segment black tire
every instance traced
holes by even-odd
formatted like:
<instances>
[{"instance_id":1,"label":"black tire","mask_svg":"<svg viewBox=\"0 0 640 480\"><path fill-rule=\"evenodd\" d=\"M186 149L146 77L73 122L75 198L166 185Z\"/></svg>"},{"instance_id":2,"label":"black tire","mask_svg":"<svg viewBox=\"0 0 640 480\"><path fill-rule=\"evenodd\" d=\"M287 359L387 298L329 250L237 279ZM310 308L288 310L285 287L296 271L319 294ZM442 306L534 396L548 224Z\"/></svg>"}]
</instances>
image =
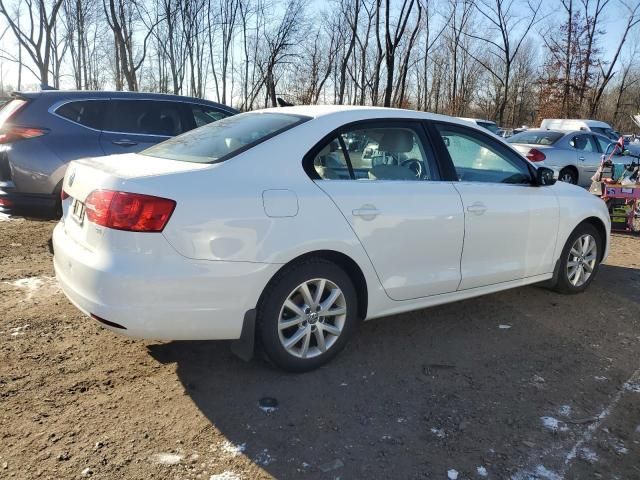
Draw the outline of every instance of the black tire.
<instances>
[{"instance_id":1,"label":"black tire","mask_svg":"<svg viewBox=\"0 0 640 480\"><path fill-rule=\"evenodd\" d=\"M292 372L302 372L315 369L330 361L343 349L354 332L358 321L358 300L356 291L350 278L338 265L320 258L312 258L290 265L279 272L264 291L257 311L257 330L263 349L269 360L282 369ZM279 321L284 308L284 303L299 286L315 279L325 279L337 286L342 293L347 314L340 316L343 322L341 332L333 342L324 352L309 358L302 358L291 353L284 347L279 330ZM304 323L304 327L299 325L291 328L295 332L308 326L318 329L319 325L310 326L310 320ZM315 344L316 353L320 350L315 330L310 342ZM283 335L287 334L287 330L283 330Z\"/></svg>"},{"instance_id":2,"label":"black tire","mask_svg":"<svg viewBox=\"0 0 640 480\"><path fill-rule=\"evenodd\" d=\"M577 185L578 177L577 172L572 168L566 167L560 171L558 178L561 181L572 184Z\"/></svg>"},{"instance_id":3,"label":"black tire","mask_svg":"<svg viewBox=\"0 0 640 480\"><path fill-rule=\"evenodd\" d=\"M568 294L575 294L583 292L591 283L598 272L603 252L604 244L604 240L596 228L592 225L588 223L582 223L575 229L569 237L562 251L556 274L555 284L550 287L559 293ZM571 281L568 268L568 264L570 260L570 253L575 242L584 235L590 235L595 241L596 245L595 260L595 264L592 271L584 283L575 286Z\"/></svg>"}]
</instances>

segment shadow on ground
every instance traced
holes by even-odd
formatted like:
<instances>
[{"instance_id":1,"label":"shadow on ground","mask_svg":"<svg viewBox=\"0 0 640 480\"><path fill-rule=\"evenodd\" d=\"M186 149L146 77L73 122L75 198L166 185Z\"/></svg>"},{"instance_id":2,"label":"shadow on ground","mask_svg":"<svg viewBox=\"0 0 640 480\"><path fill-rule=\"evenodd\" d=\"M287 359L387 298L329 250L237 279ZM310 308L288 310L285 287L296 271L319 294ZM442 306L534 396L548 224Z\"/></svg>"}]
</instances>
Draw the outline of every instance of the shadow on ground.
<instances>
[{"instance_id":1,"label":"shadow on ground","mask_svg":"<svg viewBox=\"0 0 640 480\"><path fill-rule=\"evenodd\" d=\"M150 354L161 363L175 363L180 381L202 413L234 444L246 444L245 454L275 478L340 478L446 478L447 469L456 469L462 478L477 478L477 466L484 466L493 478L505 478L543 461L548 469L561 468L563 451L549 453L549 445L569 446L587 427L571 423L565 432L553 432L542 427L542 415L568 420L560 415L563 406L570 406L569 417L582 418L598 413L634 369L640 351L636 342L621 342L621 337L639 335L640 299L640 270L604 265L589 294L565 297L533 286L362 324L347 350L326 367L302 375L286 374L261 361L245 363L230 354L228 342L174 342L149 346ZM257 407L261 397L275 397L279 403L277 410L268 414ZM623 305L626 312L608 316L602 304Z\"/></svg>"}]
</instances>

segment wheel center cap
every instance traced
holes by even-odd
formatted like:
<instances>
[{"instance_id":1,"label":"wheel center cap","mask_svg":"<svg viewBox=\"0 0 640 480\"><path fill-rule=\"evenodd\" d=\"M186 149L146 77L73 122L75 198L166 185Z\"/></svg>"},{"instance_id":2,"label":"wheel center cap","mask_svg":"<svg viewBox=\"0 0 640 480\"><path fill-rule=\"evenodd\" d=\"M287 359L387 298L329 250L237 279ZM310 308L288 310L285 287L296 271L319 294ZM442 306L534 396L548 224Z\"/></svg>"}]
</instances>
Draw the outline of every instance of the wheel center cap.
<instances>
[{"instance_id":1,"label":"wheel center cap","mask_svg":"<svg viewBox=\"0 0 640 480\"><path fill-rule=\"evenodd\" d=\"M318 313L316 312L312 312L308 314L308 322L313 325L314 324L316 323L319 317Z\"/></svg>"}]
</instances>

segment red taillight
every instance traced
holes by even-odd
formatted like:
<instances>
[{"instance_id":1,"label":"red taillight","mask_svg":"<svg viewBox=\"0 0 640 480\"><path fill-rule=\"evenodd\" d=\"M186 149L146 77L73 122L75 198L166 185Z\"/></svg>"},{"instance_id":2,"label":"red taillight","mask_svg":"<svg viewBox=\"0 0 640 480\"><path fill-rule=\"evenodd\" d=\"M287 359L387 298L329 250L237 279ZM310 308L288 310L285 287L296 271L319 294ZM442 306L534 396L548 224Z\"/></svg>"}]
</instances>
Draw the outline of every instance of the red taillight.
<instances>
[{"instance_id":1,"label":"red taillight","mask_svg":"<svg viewBox=\"0 0 640 480\"><path fill-rule=\"evenodd\" d=\"M105 190L96 190L89 195L85 202L86 215L88 220L98 225L120 230L143 232L161 232L166 225L176 205L175 201L168 199L147 195L124 192L120 192Z\"/></svg>"},{"instance_id":2,"label":"red taillight","mask_svg":"<svg viewBox=\"0 0 640 480\"><path fill-rule=\"evenodd\" d=\"M39 137L48 133L47 129L29 127L7 126L0 129L0 144L4 144L27 139Z\"/></svg>"},{"instance_id":3,"label":"red taillight","mask_svg":"<svg viewBox=\"0 0 640 480\"><path fill-rule=\"evenodd\" d=\"M534 148L535 149L532 149L527 153L526 158L528 159L532 162L538 162L543 161L547 158L546 157L543 152L539 150Z\"/></svg>"},{"instance_id":4,"label":"red taillight","mask_svg":"<svg viewBox=\"0 0 640 480\"><path fill-rule=\"evenodd\" d=\"M67 199L70 195L63 189L61 191L61 201L63 201Z\"/></svg>"}]
</instances>

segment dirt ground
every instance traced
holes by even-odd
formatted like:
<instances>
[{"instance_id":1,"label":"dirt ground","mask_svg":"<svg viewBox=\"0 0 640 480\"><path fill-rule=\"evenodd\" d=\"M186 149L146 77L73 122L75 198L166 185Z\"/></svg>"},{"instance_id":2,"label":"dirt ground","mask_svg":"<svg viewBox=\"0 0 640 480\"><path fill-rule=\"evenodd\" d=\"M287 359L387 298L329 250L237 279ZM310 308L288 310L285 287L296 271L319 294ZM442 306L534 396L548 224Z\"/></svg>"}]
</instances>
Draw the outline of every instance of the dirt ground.
<instances>
[{"instance_id":1,"label":"dirt ground","mask_svg":"<svg viewBox=\"0 0 640 480\"><path fill-rule=\"evenodd\" d=\"M364 323L345 352L325 368L303 375L284 374L259 360L246 363L231 355L228 342L136 342L106 331L74 309L56 286L48 243L54 223L25 220L0 220L0 478L200 479L225 480L262 478L343 479L640 479L640 239L614 234L611 255L587 294L566 297L532 286L463 302ZM279 403L273 412L258 408L261 397L274 397Z\"/></svg>"}]
</instances>

